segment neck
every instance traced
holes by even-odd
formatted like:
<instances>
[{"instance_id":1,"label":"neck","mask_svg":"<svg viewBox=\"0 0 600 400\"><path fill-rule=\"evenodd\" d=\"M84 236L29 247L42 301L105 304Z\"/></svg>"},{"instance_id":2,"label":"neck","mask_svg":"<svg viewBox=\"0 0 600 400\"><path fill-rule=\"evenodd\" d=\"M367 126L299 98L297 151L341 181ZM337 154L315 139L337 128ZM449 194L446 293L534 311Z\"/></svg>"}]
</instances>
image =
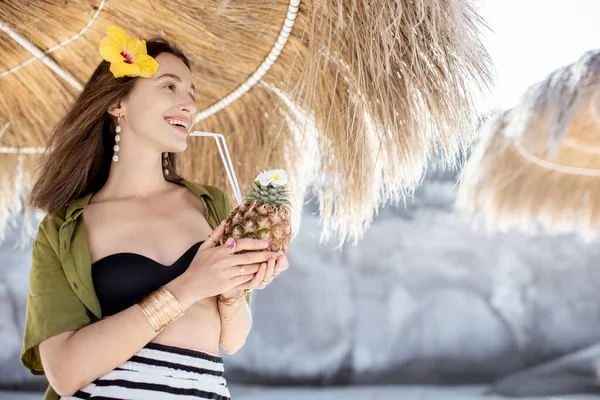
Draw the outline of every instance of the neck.
<instances>
[{"instance_id":1,"label":"neck","mask_svg":"<svg viewBox=\"0 0 600 400\"><path fill-rule=\"evenodd\" d=\"M122 148L119 152L119 162L112 162L108 178L105 184L101 190L101 197L115 199L143 199L151 197L157 193L163 192L171 188L173 184L165 179L162 164L163 161L162 154L153 149L145 148L137 148L135 152L124 152Z\"/></svg>"}]
</instances>

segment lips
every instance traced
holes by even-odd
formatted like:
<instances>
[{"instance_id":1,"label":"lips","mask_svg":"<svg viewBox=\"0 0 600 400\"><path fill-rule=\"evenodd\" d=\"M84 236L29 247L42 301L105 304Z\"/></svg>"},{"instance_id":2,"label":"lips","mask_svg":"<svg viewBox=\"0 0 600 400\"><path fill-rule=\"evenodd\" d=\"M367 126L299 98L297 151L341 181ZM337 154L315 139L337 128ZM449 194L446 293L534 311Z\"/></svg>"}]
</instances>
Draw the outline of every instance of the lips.
<instances>
[{"instance_id":1,"label":"lips","mask_svg":"<svg viewBox=\"0 0 600 400\"><path fill-rule=\"evenodd\" d=\"M188 134L188 131L184 127L176 125L174 125L165 120L168 125L173 128L177 130L182 133L187 134Z\"/></svg>"}]
</instances>

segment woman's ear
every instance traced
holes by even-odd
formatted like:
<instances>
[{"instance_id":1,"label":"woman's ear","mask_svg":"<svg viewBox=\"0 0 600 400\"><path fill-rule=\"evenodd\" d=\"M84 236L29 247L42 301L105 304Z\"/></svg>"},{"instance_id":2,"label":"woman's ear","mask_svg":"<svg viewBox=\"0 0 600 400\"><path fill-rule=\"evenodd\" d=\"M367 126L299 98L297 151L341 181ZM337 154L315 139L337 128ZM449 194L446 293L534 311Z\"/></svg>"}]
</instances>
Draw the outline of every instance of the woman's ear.
<instances>
[{"instance_id":1,"label":"woman's ear","mask_svg":"<svg viewBox=\"0 0 600 400\"><path fill-rule=\"evenodd\" d=\"M111 115L115 117L117 117L124 114L124 108L122 104L121 103L121 99L118 99L109 106L107 112Z\"/></svg>"}]
</instances>

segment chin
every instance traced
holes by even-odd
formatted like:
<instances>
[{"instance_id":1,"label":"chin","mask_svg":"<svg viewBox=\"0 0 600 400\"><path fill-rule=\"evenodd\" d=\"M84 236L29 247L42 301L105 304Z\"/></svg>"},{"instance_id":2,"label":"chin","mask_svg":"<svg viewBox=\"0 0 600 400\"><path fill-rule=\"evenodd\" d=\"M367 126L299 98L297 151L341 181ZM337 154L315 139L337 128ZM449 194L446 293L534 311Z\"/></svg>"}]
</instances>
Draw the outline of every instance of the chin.
<instances>
[{"instance_id":1,"label":"chin","mask_svg":"<svg viewBox=\"0 0 600 400\"><path fill-rule=\"evenodd\" d=\"M184 152L187 148L187 146L181 147L175 147L171 146L167 148L169 149L164 151L171 153L175 153L175 154Z\"/></svg>"},{"instance_id":2,"label":"chin","mask_svg":"<svg viewBox=\"0 0 600 400\"><path fill-rule=\"evenodd\" d=\"M185 140L178 143L172 143L174 142L169 143L165 143L164 148L167 149L163 151L173 153L180 153L186 150L188 146L187 141L187 139L183 139Z\"/></svg>"}]
</instances>

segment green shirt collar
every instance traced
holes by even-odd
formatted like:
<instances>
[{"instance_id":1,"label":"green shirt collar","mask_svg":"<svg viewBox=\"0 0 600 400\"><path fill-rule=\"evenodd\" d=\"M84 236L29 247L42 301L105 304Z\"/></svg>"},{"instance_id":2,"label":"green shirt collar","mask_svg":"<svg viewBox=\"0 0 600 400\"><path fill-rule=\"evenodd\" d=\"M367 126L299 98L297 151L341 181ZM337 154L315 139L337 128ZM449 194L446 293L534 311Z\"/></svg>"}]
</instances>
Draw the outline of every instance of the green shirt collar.
<instances>
[{"instance_id":1,"label":"green shirt collar","mask_svg":"<svg viewBox=\"0 0 600 400\"><path fill-rule=\"evenodd\" d=\"M66 221L77 218L85 208L89 202L94 193L95 192L91 192L70 202L67 208L66 213L65 219ZM182 178L176 181L171 181L180 185L185 186L189 189L198 197L203 196L207 196L210 200L214 200L214 198L203 185L196 183L191 182L186 180Z\"/></svg>"}]
</instances>

